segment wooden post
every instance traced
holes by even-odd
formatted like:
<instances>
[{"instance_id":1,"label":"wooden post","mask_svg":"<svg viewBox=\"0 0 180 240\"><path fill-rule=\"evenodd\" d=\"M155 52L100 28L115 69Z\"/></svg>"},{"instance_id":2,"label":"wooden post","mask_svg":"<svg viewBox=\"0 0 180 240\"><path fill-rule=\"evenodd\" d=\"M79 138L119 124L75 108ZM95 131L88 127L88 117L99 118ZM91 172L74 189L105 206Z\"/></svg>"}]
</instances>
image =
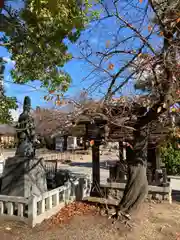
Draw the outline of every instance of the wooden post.
<instances>
[{"instance_id":1,"label":"wooden post","mask_svg":"<svg viewBox=\"0 0 180 240\"><path fill-rule=\"evenodd\" d=\"M82 150L87 150L87 145L86 145L88 133L88 126L86 123L85 128L85 136L83 138L83 145L84 149Z\"/></svg>"},{"instance_id":2,"label":"wooden post","mask_svg":"<svg viewBox=\"0 0 180 240\"><path fill-rule=\"evenodd\" d=\"M155 178L155 182L157 186L161 184L162 184L160 177L162 175L161 162L160 154L160 150L157 146L156 150L155 154L156 152L156 163Z\"/></svg>"},{"instance_id":3,"label":"wooden post","mask_svg":"<svg viewBox=\"0 0 180 240\"><path fill-rule=\"evenodd\" d=\"M156 169L156 146L153 144L149 143L148 146L147 161L148 162L152 169Z\"/></svg>"},{"instance_id":4,"label":"wooden post","mask_svg":"<svg viewBox=\"0 0 180 240\"><path fill-rule=\"evenodd\" d=\"M83 137L83 150L87 150L86 139L87 138Z\"/></svg>"},{"instance_id":5,"label":"wooden post","mask_svg":"<svg viewBox=\"0 0 180 240\"><path fill-rule=\"evenodd\" d=\"M120 161L123 160L123 151L122 142L119 142L119 159Z\"/></svg>"},{"instance_id":6,"label":"wooden post","mask_svg":"<svg viewBox=\"0 0 180 240\"><path fill-rule=\"evenodd\" d=\"M63 144L63 152L67 151L67 138L68 138L65 134Z\"/></svg>"},{"instance_id":7,"label":"wooden post","mask_svg":"<svg viewBox=\"0 0 180 240\"><path fill-rule=\"evenodd\" d=\"M160 151L158 147L156 149L156 169L160 169L161 168L161 164Z\"/></svg>"},{"instance_id":8,"label":"wooden post","mask_svg":"<svg viewBox=\"0 0 180 240\"><path fill-rule=\"evenodd\" d=\"M100 160L99 143L96 141L95 141L93 146L92 147L92 175L93 179L92 183L91 196L93 195L94 196L99 196L100 194Z\"/></svg>"},{"instance_id":9,"label":"wooden post","mask_svg":"<svg viewBox=\"0 0 180 240\"><path fill-rule=\"evenodd\" d=\"M155 174L156 166L156 148L154 144L149 142L148 144L147 155L147 172L148 184L150 184L151 185L155 179L157 177L153 174Z\"/></svg>"}]
</instances>

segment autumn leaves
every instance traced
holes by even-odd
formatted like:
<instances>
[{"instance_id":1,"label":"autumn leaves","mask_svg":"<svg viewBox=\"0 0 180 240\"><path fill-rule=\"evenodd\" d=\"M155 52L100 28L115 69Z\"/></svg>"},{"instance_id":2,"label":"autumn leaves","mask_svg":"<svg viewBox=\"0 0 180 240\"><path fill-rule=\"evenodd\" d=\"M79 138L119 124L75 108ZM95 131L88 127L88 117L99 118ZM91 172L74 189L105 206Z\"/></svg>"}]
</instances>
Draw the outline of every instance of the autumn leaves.
<instances>
[{"instance_id":1,"label":"autumn leaves","mask_svg":"<svg viewBox=\"0 0 180 240\"><path fill-rule=\"evenodd\" d=\"M61 93L61 97L60 95L55 93L55 91L51 90L47 93L49 94L44 96L44 100L47 102L52 101L54 101L55 105L58 106L62 106L66 104L68 104L69 101L63 99L63 95Z\"/></svg>"}]
</instances>

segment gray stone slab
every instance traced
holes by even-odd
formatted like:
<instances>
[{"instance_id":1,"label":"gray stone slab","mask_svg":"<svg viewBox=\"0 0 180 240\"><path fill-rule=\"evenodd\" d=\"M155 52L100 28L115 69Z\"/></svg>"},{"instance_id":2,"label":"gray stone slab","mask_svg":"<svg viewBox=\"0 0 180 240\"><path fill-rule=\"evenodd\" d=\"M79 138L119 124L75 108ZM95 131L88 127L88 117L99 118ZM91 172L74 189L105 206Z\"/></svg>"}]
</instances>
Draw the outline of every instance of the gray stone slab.
<instances>
[{"instance_id":1,"label":"gray stone slab","mask_svg":"<svg viewBox=\"0 0 180 240\"><path fill-rule=\"evenodd\" d=\"M42 159L36 159L38 158L31 159L27 159L29 158L14 156L16 157L8 158L6 161L3 174L2 180L1 191L1 195L18 196L27 197L27 198L33 194L34 195L39 196L43 193L47 191L47 187L45 170L44 168Z\"/></svg>"}]
</instances>

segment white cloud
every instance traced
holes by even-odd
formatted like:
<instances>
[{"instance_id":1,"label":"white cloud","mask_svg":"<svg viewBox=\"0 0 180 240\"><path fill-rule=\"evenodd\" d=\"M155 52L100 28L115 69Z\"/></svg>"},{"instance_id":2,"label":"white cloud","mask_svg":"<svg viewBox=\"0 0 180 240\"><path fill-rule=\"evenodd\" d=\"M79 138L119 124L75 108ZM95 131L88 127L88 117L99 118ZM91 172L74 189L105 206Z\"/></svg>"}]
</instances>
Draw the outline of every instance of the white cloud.
<instances>
[{"instance_id":1,"label":"white cloud","mask_svg":"<svg viewBox=\"0 0 180 240\"><path fill-rule=\"evenodd\" d=\"M22 112L22 107L21 107L16 110L10 110L11 113L14 121L17 121L19 117L19 116Z\"/></svg>"},{"instance_id":2,"label":"white cloud","mask_svg":"<svg viewBox=\"0 0 180 240\"><path fill-rule=\"evenodd\" d=\"M12 60L8 57L3 57L3 59L6 63L14 66L15 65L15 61Z\"/></svg>"}]
</instances>

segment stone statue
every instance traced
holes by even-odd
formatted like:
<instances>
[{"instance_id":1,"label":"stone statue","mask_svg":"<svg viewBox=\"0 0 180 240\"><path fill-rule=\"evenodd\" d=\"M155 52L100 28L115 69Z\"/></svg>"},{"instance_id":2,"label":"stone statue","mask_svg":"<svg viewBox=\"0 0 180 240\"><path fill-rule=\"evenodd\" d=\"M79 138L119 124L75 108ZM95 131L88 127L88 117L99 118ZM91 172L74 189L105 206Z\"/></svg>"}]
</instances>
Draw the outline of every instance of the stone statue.
<instances>
[{"instance_id":1,"label":"stone statue","mask_svg":"<svg viewBox=\"0 0 180 240\"><path fill-rule=\"evenodd\" d=\"M30 113L31 106L31 102L30 98L26 96L24 100L23 111L20 115L18 120L17 129L18 144L15 156L6 159L3 173L1 189L1 195L17 196L21 196L27 198L31 197L32 195L39 196L43 193L47 191L47 187L46 174L43 159L35 157L35 145L37 141L35 133L35 126L34 121Z\"/></svg>"},{"instance_id":2,"label":"stone statue","mask_svg":"<svg viewBox=\"0 0 180 240\"><path fill-rule=\"evenodd\" d=\"M18 144L17 146L16 155L23 157L34 157L35 155L35 146L36 142L35 127L34 120L30 114L31 105L31 101L29 97L27 95L24 99L23 110L19 117L17 127L16 125L17 131Z\"/></svg>"}]
</instances>

